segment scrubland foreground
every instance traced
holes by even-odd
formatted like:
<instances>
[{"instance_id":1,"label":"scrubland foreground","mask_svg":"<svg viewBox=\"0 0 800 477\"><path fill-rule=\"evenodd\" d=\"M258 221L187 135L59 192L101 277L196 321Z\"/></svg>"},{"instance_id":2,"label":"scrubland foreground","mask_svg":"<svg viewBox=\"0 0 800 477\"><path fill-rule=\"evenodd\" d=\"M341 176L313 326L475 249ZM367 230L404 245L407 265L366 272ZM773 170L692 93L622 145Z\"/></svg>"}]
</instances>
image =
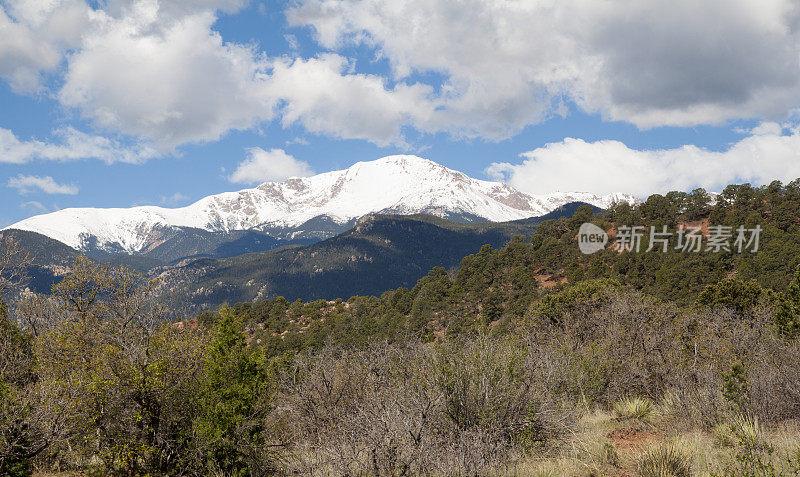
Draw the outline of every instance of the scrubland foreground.
<instances>
[{"instance_id":1,"label":"scrubland foreground","mask_svg":"<svg viewBox=\"0 0 800 477\"><path fill-rule=\"evenodd\" d=\"M391 290L380 296L291 304L279 298L222 308L178 323L168 323L157 299L158 285L127 269L107 268L81 258L51 296L25 295L0 320L0 474L7 475L416 475L528 475L755 476L800 475L800 274L796 273L798 230L791 207L800 207L800 188L750 189L746 205L724 197L712 207L701 195L661 197L675 214L659 219L669 222L742 215L766 229L764 254L745 258L722 254L654 255L608 252L582 258L573 252L576 227L586 219L600 224L645 221L648 204L594 215L584 209L571 218L544 224L531 239L517 238L502 250L485 249L464 259L458 270L434 269L412 289ZM0 258L5 264L25 263L24 253L7 241ZM669 271L681 271L684 280L675 280ZM13 278L16 269L9 265L4 276Z\"/></svg>"}]
</instances>

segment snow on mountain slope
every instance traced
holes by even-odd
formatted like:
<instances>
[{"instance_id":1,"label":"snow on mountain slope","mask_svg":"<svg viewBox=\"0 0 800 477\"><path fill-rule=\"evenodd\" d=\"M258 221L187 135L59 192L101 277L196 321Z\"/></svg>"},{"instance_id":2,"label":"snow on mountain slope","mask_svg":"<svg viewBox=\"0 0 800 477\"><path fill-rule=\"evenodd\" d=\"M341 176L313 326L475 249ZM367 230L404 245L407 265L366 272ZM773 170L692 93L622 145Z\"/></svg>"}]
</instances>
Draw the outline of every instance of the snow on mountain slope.
<instances>
[{"instance_id":1,"label":"snow on mountain slope","mask_svg":"<svg viewBox=\"0 0 800 477\"><path fill-rule=\"evenodd\" d=\"M385 157L374 161L357 163L345 170L329 172L306 178L292 178L279 183L265 183L255 188L209 196L187 207L172 209L150 206L114 209L74 208L32 217L7 227L41 233L77 249L85 249L92 243L101 249L134 253L140 252L157 241L164 227L189 227L222 232L237 230L271 230L296 227L316 217L327 216L339 225L374 212L388 212L401 214L428 213L441 216L458 215L483 218L489 221L506 221L542 215L568 202L581 201L605 208L615 201L635 201L632 196L620 194L601 196L585 193L558 193L536 196L524 194L502 183L477 180L426 159L408 155Z\"/></svg>"}]
</instances>

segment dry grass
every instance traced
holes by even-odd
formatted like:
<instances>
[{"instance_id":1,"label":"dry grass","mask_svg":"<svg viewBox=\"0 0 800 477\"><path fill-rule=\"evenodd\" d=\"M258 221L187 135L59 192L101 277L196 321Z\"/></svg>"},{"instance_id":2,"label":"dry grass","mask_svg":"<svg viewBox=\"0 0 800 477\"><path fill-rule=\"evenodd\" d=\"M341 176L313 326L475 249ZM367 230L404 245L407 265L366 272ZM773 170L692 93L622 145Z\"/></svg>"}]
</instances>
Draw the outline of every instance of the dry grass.
<instances>
[{"instance_id":1,"label":"dry grass","mask_svg":"<svg viewBox=\"0 0 800 477\"><path fill-rule=\"evenodd\" d=\"M603 469L614 469L614 463L607 462L608 458L615 459L606 452L613 445L606 435L613 430L615 423L612 415L602 411L594 411L584 415L580 421L577 429L559 454L545 458L531 458L519 464L510 474L515 475L553 476L562 475L588 476L595 475L610 475Z\"/></svg>"},{"instance_id":2,"label":"dry grass","mask_svg":"<svg viewBox=\"0 0 800 477\"><path fill-rule=\"evenodd\" d=\"M636 465L636 470L639 475L643 477L689 477L692 473L692 461L691 456L678 441L672 441L670 442L662 442L644 449L637 458Z\"/></svg>"},{"instance_id":3,"label":"dry grass","mask_svg":"<svg viewBox=\"0 0 800 477\"><path fill-rule=\"evenodd\" d=\"M560 453L547 457L532 457L522 462L504 475L527 476L614 476L687 475L705 477L717 475L734 460L735 453L740 449L736 435L731 435L731 445L721 445L719 437L712 431L693 430L678 432L668 432L664 428L649 433L650 439L628 440L615 438L632 429L629 421L618 419L619 414L616 409L613 414L601 411L590 412L581 419L578 429ZM777 466L787 455L796 454L800 446L800 422L787 422L773 429L764 429L752 418L734 416L722 426L729 433L737 432L739 436L769 447L774 450L771 458Z\"/></svg>"}]
</instances>

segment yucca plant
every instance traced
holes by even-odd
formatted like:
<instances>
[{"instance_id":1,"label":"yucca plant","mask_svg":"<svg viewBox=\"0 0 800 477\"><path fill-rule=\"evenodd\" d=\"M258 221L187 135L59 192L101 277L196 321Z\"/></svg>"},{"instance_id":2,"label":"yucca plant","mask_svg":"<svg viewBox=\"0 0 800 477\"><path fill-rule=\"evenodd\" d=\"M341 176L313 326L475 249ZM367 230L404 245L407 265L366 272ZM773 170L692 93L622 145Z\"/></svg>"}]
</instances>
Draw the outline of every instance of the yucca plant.
<instances>
[{"instance_id":1,"label":"yucca plant","mask_svg":"<svg viewBox=\"0 0 800 477\"><path fill-rule=\"evenodd\" d=\"M740 446L750 449L759 449L763 444L761 428L757 418L758 417L741 414L735 414L730 420L728 424L732 434Z\"/></svg>"},{"instance_id":2,"label":"yucca plant","mask_svg":"<svg viewBox=\"0 0 800 477\"><path fill-rule=\"evenodd\" d=\"M656 445L645 450L639 457L637 461L637 471L640 476L645 477L687 477L691 475L691 461L690 457L678 444L674 443L664 443Z\"/></svg>"},{"instance_id":3,"label":"yucca plant","mask_svg":"<svg viewBox=\"0 0 800 477\"><path fill-rule=\"evenodd\" d=\"M757 417L739 414L734 416L724 425L739 448L734 463L726 467L721 476L768 476L799 475L800 466L789 455L785 463L785 469L790 472L784 473L780 468L776 468L772 458L774 450L764 438Z\"/></svg>"},{"instance_id":4,"label":"yucca plant","mask_svg":"<svg viewBox=\"0 0 800 477\"><path fill-rule=\"evenodd\" d=\"M615 412L619 418L624 420L631 419L636 419L643 422L649 422L652 418L654 413L655 407L654 403L649 398L633 397L627 397L617 401L614 405Z\"/></svg>"}]
</instances>

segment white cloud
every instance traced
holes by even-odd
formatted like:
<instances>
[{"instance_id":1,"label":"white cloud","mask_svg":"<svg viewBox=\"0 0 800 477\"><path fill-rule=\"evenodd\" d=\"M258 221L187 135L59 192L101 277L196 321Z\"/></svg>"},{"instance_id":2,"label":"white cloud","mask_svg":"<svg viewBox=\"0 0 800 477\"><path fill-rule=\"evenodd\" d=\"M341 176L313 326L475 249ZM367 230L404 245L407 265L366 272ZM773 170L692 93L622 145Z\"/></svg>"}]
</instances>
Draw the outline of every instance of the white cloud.
<instances>
[{"instance_id":1,"label":"white cloud","mask_svg":"<svg viewBox=\"0 0 800 477\"><path fill-rule=\"evenodd\" d=\"M0 76L6 79L16 92L35 92L42 88L42 73L53 72L59 65L65 52L69 49L79 45L82 32L89 28L91 9L84 2L77 0L56 0L44 2L38 2L19 0L8 0L4 5L0 3Z\"/></svg>"},{"instance_id":2,"label":"white cloud","mask_svg":"<svg viewBox=\"0 0 800 477\"><path fill-rule=\"evenodd\" d=\"M94 158L109 163L121 162L126 163L139 163L159 155L154 149L144 145L124 146L118 142L105 137L86 134L69 127L53 131L53 135L61 140L59 143L45 142L35 139L24 141L17 138L11 130L0 128L0 163L8 163L21 164L37 159L63 161Z\"/></svg>"},{"instance_id":3,"label":"white cloud","mask_svg":"<svg viewBox=\"0 0 800 477\"><path fill-rule=\"evenodd\" d=\"M383 75L356 73L354 61L335 54L323 54L313 58L266 57L253 46L227 42L213 28L217 10L233 11L242 6L242 0L213 0L191 3L166 0L115 0L93 11L77 0L59 0L76 2L89 12L87 21L73 22L80 35L70 39L63 82L56 96L62 104L77 111L99 128L150 142L161 152L169 151L183 144L218 140L230 130L250 129L277 118L286 126L299 123L310 132L348 139L364 139L380 145L404 144L402 129L407 126L429 131L442 101L431 98L433 87L419 83L395 82L391 84ZM66 48L56 48L54 42L46 42L47 54L19 45L11 47L20 58L35 62L49 58L46 63L24 69L35 73L54 70L61 61ZM53 12L28 6L8 10L27 20L13 23L37 38L33 25L55 16ZM447 112L456 120L461 111Z\"/></svg>"},{"instance_id":4,"label":"white cloud","mask_svg":"<svg viewBox=\"0 0 800 477\"><path fill-rule=\"evenodd\" d=\"M296 159L281 149L274 149L266 150L256 147L247 150L248 157L240 163L229 178L230 182L246 184L255 184L272 181L280 181L292 177L312 176L313 172L308 163Z\"/></svg>"},{"instance_id":5,"label":"white cloud","mask_svg":"<svg viewBox=\"0 0 800 477\"><path fill-rule=\"evenodd\" d=\"M306 139L302 137L293 137L284 142L286 146L288 146L297 144L298 145L308 146L311 143Z\"/></svg>"},{"instance_id":6,"label":"white cloud","mask_svg":"<svg viewBox=\"0 0 800 477\"><path fill-rule=\"evenodd\" d=\"M109 0L106 11L119 17L126 13L133 5L135 8L142 5L152 5L158 7L158 15L161 19L168 20L172 20L198 13L219 11L228 14L235 13L248 4L250 0L194 0L190 1L182 0Z\"/></svg>"},{"instance_id":7,"label":"white cloud","mask_svg":"<svg viewBox=\"0 0 800 477\"><path fill-rule=\"evenodd\" d=\"M783 129L782 125L774 122L763 122L751 129L750 134L755 135L780 135Z\"/></svg>"},{"instance_id":8,"label":"white cloud","mask_svg":"<svg viewBox=\"0 0 800 477\"><path fill-rule=\"evenodd\" d=\"M36 201L28 201L20 204L20 208L30 211L34 213L46 213L51 211L40 202Z\"/></svg>"},{"instance_id":9,"label":"white cloud","mask_svg":"<svg viewBox=\"0 0 800 477\"><path fill-rule=\"evenodd\" d=\"M800 177L800 130L794 129L783 135L774 126L764 125L757 134L746 137L722 152L712 151L690 145L664 150L635 150L618 141L608 140L592 142L569 138L522 154L523 162L519 164L494 163L486 171L492 178L504 180L514 187L529 193L545 193L555 191L585 191L597 193L626 192L641 197L673 190L687 191L699 186L711 191L719 191L730 183L751 181L757 184L766 184L776 179L788 182Z\"/></svg>"},{"instance_id":10,"label":"white cloud","mask_svg":"<svg viewBox=\"0 0 800 477\"><path fill-rule=\"evenodd\" d=\"M81 48L69 57L64 84L57 97L64 105L75 108L101 128L151 141L163 152L184 144L219 140L229 130L246 130L280 116L283 125L300 124L312 132L343 138L367 139L381 145L402 142L401 128L427 119L434 107L427 97L433 91L429 86L398 84L390 89L382 76L355 73L353 63L340 55L329 54L307 59L267 58L250 46L226 42L211 28L217 17L211 10L176 16L162 14L162 4L150 0L137 2L121 10L124 14L113 16L104 11L96 12L95 29L84 36Z\"/></svg>"},{"instance_id":11,"label":"white cloud","mask_svg":"<svg viewBox=\"0 0 800 477\"><path fill-rule=\"evenodd\" d=\"M59 184L50 176L19 175L9 179L8 183L8 187L17 189L20 194L26 194L38 191L48 194L58 194L75 195L79 192L79 188L73 184Z\"/></svg>"},{"instance_id":12,"label":"white cloud","mask_svg":"<svg viewBox=\"0 0 800 477\"><path fill-rule=\"evenodd\" d=\"M685 0L623 1L569 0L565 1L447 0L300 0L286 13L291 25L312 25L322 46L336 50L357 43L375 47L379 57L389 59L395 78L406 78L415 72L435 72L445 77L440 98L443 102L434 115L414 125L425 131L448 130L455 134L502 138L558 112L565 97L590 112L598 112L611 119L630 121L642 127L718 123L731 118L781 118L800 103L800 11L792 0L714 0L699 2Z\"/></svg>"},{"instance_id":13,"label":"white cloud","mask_svg":"<svg viewBox=\"0 0 800 477\"><path fill-rule=\"evenodd\" d=\"M269 57L256 46L226 41L214 27L219 12L238 12L248 0L111 0L89 5L83 0L7 0L0 7L0 75L19 91L40 91L44 84L58 84L57 99L102 130L133 137L165 154L183 144L216 141L232 130L249 130L278 119L285 126L300 125L310 132L348 139L364 139L380 145L405 145L404 130L413 129L427 133L448 132L455 136L500 139L512 136L525 127L563 112L568 102L609 119L628 121L640 126L715 124L738 118L781 120L800 105L800 11L791 0L627 1L566 0L557 2L538 0L296 0L286 12L291 26L311 25L321 46L330 51L310 58L296 58L294 33L285 34L292 57ZM363 73L348 55L353 44L374 48L378 68L385 59L392 68L387 74Z\"/></svg>"},{"instance_id":14,"label":"white cloud","mask_svg":"<svg viewBox=\"0 0 800 477\"><path fill-rule=\"evenodd\" d=\"M422 121L433 112L433 105L426 97L433 91L429 86L399 84L387 90L384 78L376 75L350 74L355 66L341 55L324 54L312 59L279 60L273 63L273 72L268 84L270 94L284 101L282 120L285 125L300 123L309 131L349 139L368 139L380 145L402 142L401 126Z\"/></svg>"},{"instance_id":15,"label":"white cloud","mask_svg":"<svg viewBox=\"0 0 800 477\"><path fill-rule=\"evenodd\" d=\"M161 21L174 20L198 13L218 11L234 13L246 4L248 0L198 0L189 2L178 0L109 0L93 7L85 0L7 0L0 5L0 76L8 80L12 87L19 92L32 92L41 89L42 73L51 73L57 70L65 56L72 50L80 50L85 35L91 36L97 34L113 18L120 19L139 9L151 9Z\"/></svg>"},{"instance_id":16,"label":"white cloud","mask_svg":"<svg viewBox=\"0 0 800 477\"><path fill-rule=\"evenodd\" d=\"M225 43L220 35L210 29L216 16L208 11L168 20L159 17L159 4L153 1L136 2L125 16L118 19L101 13L97 30L85 36L82 48L69 58L64 85L59 93L59 100L65 105L76 108L100 127L154 141L162 149L171 149L184 143L214 141L232 129L247 129L272 118L275 99L266 94L264 87L267 64L251 47L233 43Z\"/></svg>"}]
</instances>

